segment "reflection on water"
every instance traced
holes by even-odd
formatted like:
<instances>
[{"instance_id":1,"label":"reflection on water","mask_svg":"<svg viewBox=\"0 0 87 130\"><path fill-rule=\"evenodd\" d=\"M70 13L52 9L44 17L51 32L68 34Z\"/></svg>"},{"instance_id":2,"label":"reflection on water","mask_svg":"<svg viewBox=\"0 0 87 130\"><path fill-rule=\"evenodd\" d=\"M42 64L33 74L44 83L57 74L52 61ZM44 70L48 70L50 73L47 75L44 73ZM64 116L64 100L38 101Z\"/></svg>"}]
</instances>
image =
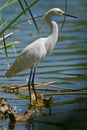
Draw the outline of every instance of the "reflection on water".
<instances>
[{"instance_id":1,"label":"reflection on water","mask_svg":"<svg viewBox=\"0 0 87 130\"><path fill-rule=\"evenodd\" d=\"M53 128L54 130L61 129L83 129L81 130L85 129L86 130L87 128L87 118L85 114L86 114L87 110L86 106L85 106L87 102L87 98L84 94L83 98L81 94L78 98L78 95L61 95L59 96L53 96L53 103L50 107L43 109L43 111L36 117L31 120L27 120L24 122L14 122L4 121L4 126L9 127L9 129L17 129L22 128L23 130L27 129L31 130L31 129L35 130L36 129L41 130L41 128L44 129ZM28 110L28 100L23 99L23 100L17 98L17 95L14 96L13 99L11 99L12 95L10 93L8 101L12 104L17 106L17 112L21 114L24 113L27 108Z\"/></svg>"},{"instance_id":2,"label":"reflection on water","mask_svg":"<svg viewBox=\"0 0 87 130\"><path fill-rule=\"evenodd\" d=\"M53 53L42 62L38 66L36 78L36 82L51 82L53 81L57 87L57 90L64 88L75 90L73 89L85 89L84 91L86 90L87 84L87 47L86 40L87 42L86 29L87 19L86 15L87 9L86 5L86 1L76 0L72 0L74 1L68 1L68 12L77 16L78 16L78 19L67 18L63 30L59 35L59 40L55 48ZM6 129L14 129L11 126L18 130L19 129L28 130L26 129L32 130L30 129L37 130L35 129L42 130L46 129L44 130L51 129L58 130L65 129L63 130L77 129L86 130L87 128L87 123L86 125L87 119L86 115L87 111L87 96L85 95L80 94L76 95L57 95L53 96L54 103L51 108L51 110L47 109L43 110L43 113L39 116L38 116L30 122L30 121L23 122L19 124L13 124L10 122L8 127L8 121L0 121L0 126L6 127ZM30 25L26 22L19 25L17 25L16 29L12 30L10 28L9 32L14 32L14 37L11 38L6 41L9 42L16 40L14 39L18 40L22 43L21 44L15 45L17 52L19 52L26 46L33 41L38 38L38 35L33 25ZM8 79L4 76L7 69L6 61L5 59L5 55L2 53L0 53L0 84L1 86L6 85L15 85L26 84L29 74L29 70L22 72L15 77ZM64 3L60 0L59 1L55 0L55 3L53 0L49 3L48 1L44 0L43 2L41 1L35 6L31 9L36 16L42 14L52 7L60 7L62 10L64 7ZM0 92L0 97L4 97L8 99L10 103L14 106L16 105L19 112L19 113L23 113L28 107L28 100L22 100L18 98L19 94L10 94L2 92ZM4 18L7 19L7 15L9 20L10 20L16 15L15 12L17 13L19 8L16 4L10 8L6 9L3 13ZM49 31L47 27L47 26L42 23L42 18L40 18L36 20L40 29L41 35L47 36ZM15 59L16 55L13 48L11 46L8 50L9 54L9 60L11 64ZM59 28L61 25L61 23L63 19L57 16L56 20L59 24ZM25 95L29 93L25 91L24 91L19 92ZM53 90L52 86L48 88ZM22 17L21 20L25 19L25 17ZM11 8L12 8L11 13L9 13ZM44 85L43 88L47 88ZM48 92L42 92L45 94ZM37 10L37 6L39 7Z\"/></svg>"}]
</instances>

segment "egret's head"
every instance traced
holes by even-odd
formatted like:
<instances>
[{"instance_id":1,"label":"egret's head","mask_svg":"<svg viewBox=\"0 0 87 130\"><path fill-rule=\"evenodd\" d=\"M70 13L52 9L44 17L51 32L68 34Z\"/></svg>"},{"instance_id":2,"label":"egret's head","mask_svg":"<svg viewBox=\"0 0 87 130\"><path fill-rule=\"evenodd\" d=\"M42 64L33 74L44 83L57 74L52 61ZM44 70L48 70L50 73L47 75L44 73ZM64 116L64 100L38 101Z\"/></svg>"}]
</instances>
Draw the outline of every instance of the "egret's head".
<instances>
[{"instance_id":1,"label":"egret's head","mask_svg":"<svg viewBox=\"0 0 87 130\"><path fill-rule=\"evenodd\" d=\"M44 16L44 20L46 18L50 18L56 15L65 15L71 17L76 18L78 17L68 14L67 14L64 12L59 8L52 8L54 9L50 9L49 12L48 10Z\"/></svg>"},{"instance_id":2,"label":"egret's head","mask_svg":"<svg viewBox=\"0 0 87 130\"><path fill-rule=\"evenodd\" d=\"M54 8L50 10L45 14L50 16L59 15L63 15L65 13L59 8Z\"/></svg>"}]
</instances>

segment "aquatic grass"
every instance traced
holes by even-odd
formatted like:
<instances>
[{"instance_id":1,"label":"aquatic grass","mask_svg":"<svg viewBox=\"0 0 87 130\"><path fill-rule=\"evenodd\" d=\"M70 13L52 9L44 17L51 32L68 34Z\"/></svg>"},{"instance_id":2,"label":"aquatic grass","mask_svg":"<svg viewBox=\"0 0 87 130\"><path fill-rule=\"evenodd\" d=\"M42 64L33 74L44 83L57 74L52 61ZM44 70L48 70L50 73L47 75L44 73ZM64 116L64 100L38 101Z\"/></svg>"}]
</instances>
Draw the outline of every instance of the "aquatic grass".
<instances>
[{"instance_id":1,"label":"aquatic grass","mask_svg":"<svg viewBox=\"0 0 87 130\"><path fill-rule=\"evenodd\" d=\"M29 18L27 14L24 10L24 7L21 1L22 0L18 0L19 3L21 8L24 12L26 19L30 19ZM31 21L30 20L26 20L30 23L28 24L31 24Z\"/></svg>"},{"instance_id":2,"label":"aquatic grass","mask_svg":"<svg viewBox=\"0 0 87 130\"><path fill-rule=\"evenodd\" d=\"M35 19L30 8L29 7L28 11L31 16L31 20L32 19L36 29L38 32L39 34L39 29ZM29 22L30 24L31 22L27 14L24 10L24 7L21 1L22 0L18 0L19 3L22 9L23 10L26 17ZM25 0L24 1L24 2L27 8L29 5L29 3Z\"/></svg>"},{"instance_id":3,"label":"aquatic grass","mask_svg":"<svg viewBox=\"0 0 87 130\"><path fill-rule=\"evenodd\" d=\"M6 35L3 34L3 37L0 38L0 43L2 43L4 44L0 46L0 49L4 49L4 52L6 53L4 53L6 57L6 62L9 67L9 59L7 49L7 47L13 46L13 43L6 44L6 39L12 36L13 34L14 33L10 33ZM16 41L15 43L17 43Z\"/></svg>"},{"instance_id":4,"label":"aquatic grass","mask_svg":"<svg viewBox=\"0 0 87 130\"><path fill-rule=\"evenodd\" d=\"M10 33L4 36L4 40L5 40L13 35L13 33ZM3 37L0 38L0 43L4 42L3 41Z\"/></svg>"},{"instance_id":5,"label":"aquatic grass","mask_svg":"<svg viewBox=\"0 0 87 130\"><path fill-rule=\"evenodd\" d=\"M32 20L32 16L31 18L27 19L14 23L11 27L13 27L17 25L27 21L28 20ZM42 13L42 15L36 16L33 18L36 19L44 16Z\"/></svg>"},{"instance_id":6,"label":"aquatic grass","mask_svg":"<svg viewBox=\"0 0 87 130\"><path fill-rule=\"evenodd\" d=\"M71 90L73 89L68 89L65 87L60 86L59 88L59 86L55 86L54 83L56 82L48 82L44 83L35 83L35 87L39 94L40 93L46 92L45 95L45 96L49 96L62 95L76 95L80 94L83 95L87 95L87 89L86 88L80 89L75 89ZM0 86L1 88L5 90L5 92L12 92L13 93L23 91L27 91L28 87L27 88L27 84L23 84L19 86ZM47 89L48 88L42 88L42 86L51 87ZM25 94L24 94L22 95L21 96L24 97L25 97ZM20 94L21 93L17 94L20 96ZM58 89L61 88L61 90Z\"/></svg>"},{"instance_id":7,"label":"aquatic grass","mask_svg":"<svg viewBox=\"0 0 87 130\"><path fill-rule=\"evenodd\" d=\"M28 9L28 10L30 14L34 24L39 34L39 29L37 24L35 20L31 11L31 9ZM24 0L25 3L28 8L29 5L26 0Z\"/></svg>"},{"instance_id":8,"label":"aquatic grass","mask_svg":"<svg viewBox=\"0 0 87 130\"><path fill-rule=\"evenodd\" d=\"M4 47L6 58L7 65L9 66L9 63L8 58L9 60L8 55L6 45L5 38L4 37L4 33L3 35L3 39Z\"/></svg>"},{"instance_id":9,"label":"aquatic grass","mask_svg":"<svg viewBox=\"0 0 87 130\"><path fill-rule=\"evenodd\" d=\"M16 3L17 1L18 3L18 0L14 0L10 1L12 0L7 0L5 4L1 7L0 6L0 11L2 11L12 5ZM0 0L0 2L1 2L1 1Z\"/></svg>"},{"instance_id":10,"label":"aquatic grass","mask_svg":"<svg viewBox=\"0 0 87 130\"><path fill-rule=\"evenodd\" d=\"M7 65L9 65L8 58L7 46L8 47L9 47L13 45L13 43L11 43L7 45L6 44L6 39L4 35L5 31L9 29L11 26L11 25L15 23L19 17L20 17L24 14L25 14L27 18L26 12L28 9L33 19L35 26L39 33L39 30L33 16L31 11L29 10L32 6L38 2L38 0L34 1L32 4L28 5L28 4L25 0L26 4L26 9L24 9L23 5L22 5L20 0L19 0L20 6L21 4L22 12L20 12L9 24L7 20L3 23L1 17L0 18L0 28L2 29L0 33L0 36L4 36L0 38L1 42L3 41L4 45L5 46L0 46L0 50L1 49L4 47L6 58ZM16 2L18 2L18 0L11 1L11 2L8 0L1 8L0 6L0 11L4 11L3 10ZM3 26L5 25L7 24L7 26L6 27ZM5 28L3 29L2 30L3 27Z\"/></svg>"},{"instance_id":11,"label":"aquatic grass","mask_svg":"<svg viewBox=\"0 0 87 130\"><path fill-rule=\"evenodd\" d=\"M2 22L1 16L0 18L0 30L5 26L8 20L6 20Z\"/></svg>"},{"instance_id":12,"label":"aquatic grass","mask_svg":"<svg viewBox=\"0 0 87 130\"><path fill-rule=\"evenodd\" d=\"M9 29L9 26L10 28L12 24L13 25L25 12L37 3L39 0L36 0L32 3L25 9L21 12L8 24L0 33L0 35L3 35L4 32Z\"/></svg>"},{"instance_id":13,"label":"aquatic grass","mask_svg":"<svg viewBox=\"0 0 87 130\"><path fill-rule=\"evenodd\" d=\"M59 32L61 32L64 26L66 19L66 15L64 15L64 19ZM65 0L65 12L67 12L67 0Z\"/></svg>"},{"instance_id":14,"label":"aquatic grass","mask_svg":"<svg viewBox=\"0 0 87 130\"><path fill-rule=\"evenodd\" d=\"M11 42L7 44L6 43L6 48L10 47L21 42L17 41L14 41L12 42ZM4 49L4 45L1 45L0 47L0 51L2 49Z\"/></svg>"}]
</instances>

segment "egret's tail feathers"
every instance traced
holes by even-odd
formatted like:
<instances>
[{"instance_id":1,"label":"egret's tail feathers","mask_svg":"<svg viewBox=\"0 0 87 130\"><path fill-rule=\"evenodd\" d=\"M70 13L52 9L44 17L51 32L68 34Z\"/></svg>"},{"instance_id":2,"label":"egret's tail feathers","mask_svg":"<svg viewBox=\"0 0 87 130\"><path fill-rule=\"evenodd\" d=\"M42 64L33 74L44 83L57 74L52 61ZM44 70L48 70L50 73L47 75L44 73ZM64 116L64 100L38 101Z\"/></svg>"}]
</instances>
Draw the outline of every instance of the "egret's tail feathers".
<instances>
[{"instance_id":1,"label":"egret's tail feathers","mask_svg":"<svg viewBox=\"0 0 87 130\"><path fill-rule=\"evenodd\" d=\"M15 66L15 62L14 62L7 71L5 75L6 75L7 79L8 78L12 77L21 70L19 68L21 67L18 68L16 64ZM19 71L17 70L19 69Z\"/></svg>"},{"instance_id":2,"label":"egret's tail feathers","mask_svg":"<svg viewBox=\"0 0 87 130\"><path fill-rule=\"evenodd\" d=\"M13 76L13 74L8 72L8 70L5 75L8 79L9 78Z\"/></svg>"},{"instance_id":3,"label":"egret's tail feathers","mask_svg":"<svg viewBox=\"0 0 87 130\"><path fill-rule=\"evenodd\" d=\"M9 68L5 75L7 78L13 77L14 75L13 70L12 72Z\"/></svg>"},{"instance_id":4,"label":"egret's tail feathers","mask_svg":"<svg viewBox=\"0 0 87 130\"><path fill-rule=\"evenodd\" d=\"M24 70L29 68L27 64L27 66L22 62L17 62L17 60L16 60L7 71L6 74L5 74L7 78L13 77L15 74L20 72ZM26 63L26 62L25 61L25 63Z\"/></svg>"}]
</instances>

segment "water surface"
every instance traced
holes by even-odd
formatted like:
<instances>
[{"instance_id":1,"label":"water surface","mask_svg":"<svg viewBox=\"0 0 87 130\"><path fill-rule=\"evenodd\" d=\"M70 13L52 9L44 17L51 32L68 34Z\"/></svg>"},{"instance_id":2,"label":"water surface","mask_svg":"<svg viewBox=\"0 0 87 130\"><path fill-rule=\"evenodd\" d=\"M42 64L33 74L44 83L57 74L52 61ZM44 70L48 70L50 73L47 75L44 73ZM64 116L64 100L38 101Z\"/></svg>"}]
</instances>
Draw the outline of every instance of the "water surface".
<instances>
[{"instance_id":1,"label":"water surface","mask_svg":"<svg viewBox=\"0 0 87 130\"><path fill-rule=\"evenodd\" d=\"M67 18L65 24L61 33L59 33L59 39L55 48L52 54L45 59L44 61L39 64L37 71L35 82L55 82L54 86L55 85L57 86L56 90L65 89L70 89L74 90L79 89L85 89L86 91L87 85L87 35L87 27L86 29L87 23L87 16L86 11L87 13L86 1L79 0L75 0L71 1L68 1L68 7L67 12L74 15L78 16L78 18L77 19ZM55 129L53 130L69 129L76 130L76 129L80 130L87 129L87 115L86 117L87 109L87 96L85 95L80 94L74 95L70 94L72 95L59 95L53 96L53 99L54 103L51 108L51 110L47 109L44 110L42 116L39 116L35 118L32 122L30 126L29 127L29 123L25 123L21 123L13 128L13 129L17 130L21 129L26 130L30 129L37 130L41 130ZM13 62L22 49L38 38L40 37L37 32L37 31L32 23L30 26L27 22L24 22L7 31L6 32L6 33L13 32L14 36L6 41L8 43L16 40L21 42L20 43L20 44L15 45L15 48L17 52L15 55L14 47L12 47L8 48L9 60L10 63L14 63ZM7 79L5 76L5 73L8 67L7 68L5 56L4 54L0 53L0 86L8 85L12 86L13 85L17 85L26 84L29 76L29 70L24 71L12 78ZM58 7L62 9L64 9L64 1L59 0L51 0L50 2L45 0L44 1L40 0L33 8L32 6L32 11L34 15L35 16L43 14L48 10L54 7ZM20 99L18 95L6 93L4 92L0 92L0 97L4 97L8 99L8 100L13 106L17 105L17 110L21 113L25 112L27 109L29 104L28 100ZM21 10L20 6L17 4L13 5L15 6L11 6L3 11L1 14L4 20L8 18L8 21L12 20ZM36 20L41 34L41 36L48 36L49 34L49 29L47 25L45 25L42 21L43 18L39 18ZM7 121L0 121L0 125L4 128L9 129L9 121L5 120ZM62 21L63 21L63 17L56 17L54 18L59 24L59 29L60 29ZM25 92L20 92L19 95L22 94L28 95L28 92L24 91ZM25 19L25 16L23 16L18 20L20 21ZM42 87L45 88L54 89L54 87L50 87L44 86ZM44 91L43 94L44 94L48 93ZM1 6L3 4L1 3L0 3Z\"/></svg>"}]
</instances>

